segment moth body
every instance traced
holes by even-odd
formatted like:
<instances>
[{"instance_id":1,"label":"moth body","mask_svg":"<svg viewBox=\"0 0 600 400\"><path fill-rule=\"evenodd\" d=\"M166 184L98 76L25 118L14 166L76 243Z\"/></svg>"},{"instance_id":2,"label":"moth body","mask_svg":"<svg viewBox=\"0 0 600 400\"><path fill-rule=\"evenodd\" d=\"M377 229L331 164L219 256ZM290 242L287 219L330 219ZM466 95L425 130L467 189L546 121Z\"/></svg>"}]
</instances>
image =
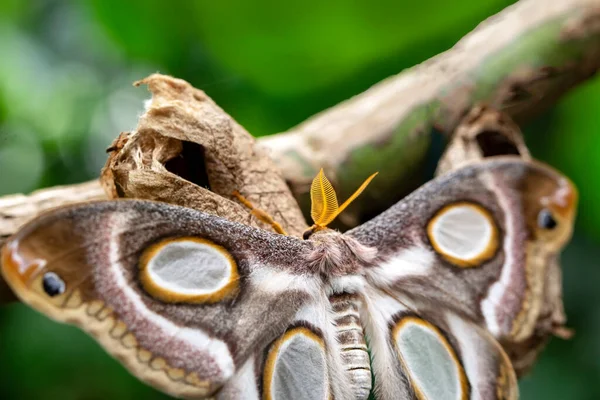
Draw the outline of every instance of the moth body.
<instances>
[{"instance_id":1,"label":"moth body","mask_svg":"<svg viewBox=\"0 0 600 400\"><path fill-rule=\"evenodd\" d=\"M567 179L548 167L511 157L472 165L437 178L374 219L344 234L323 228L348 202L339 207L324 175L313 197L323 199L313 211L316 227L306 240L265 231L187 208L146 201L119 201L92 203L55 210L32 221L7 242L2 251L2 274L15 293L26 303L55 320L75 324L87 332L141 380L175 397L229 400L336 400L367 399L370 393L378 400L494 400L519 398L514 367L528 368L551 333L564 332L558 254L570 236L576 205L576 191Z\"/></svg>"},{"instance_id":2,"label":"moth body","mask_svg":"<svg viewBox=\"0 0 600 400\"><path fill-rule=\"evenodd\" d=\"M361 319L360 312L364 307L361 294L356 293L345 293L329 296L329 302L331 303L332 315L332 323L335 327L336 333L336 337L340 347L341 359L345 370L347 374L347 378L351 386L353 398L357 400L366 400L372 388L372 373L370 365L370 358Z\"/></svg>"}]
</instances>

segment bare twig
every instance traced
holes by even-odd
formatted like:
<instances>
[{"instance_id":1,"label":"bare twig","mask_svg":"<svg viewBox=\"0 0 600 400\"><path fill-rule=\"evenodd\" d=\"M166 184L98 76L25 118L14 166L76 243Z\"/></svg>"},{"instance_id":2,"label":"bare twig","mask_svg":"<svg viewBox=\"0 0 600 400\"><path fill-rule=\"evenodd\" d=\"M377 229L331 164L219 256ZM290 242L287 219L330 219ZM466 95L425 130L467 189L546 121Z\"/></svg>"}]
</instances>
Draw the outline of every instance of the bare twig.
<instances>
[{"instance_id":1,"label":"bare twig","mask_svg":"<svg viewBox=\"0 0 600 400\"><path fill-rule=\"evenodd\" d=\"M21 226L40 213L44 211L55 207L87 201L97 200L106 198L104 193L98 181L94 180L89 182L75 185L65 186L59 186L47 189L36 191L28 195L17 194L3 197L0 197L0 243L15 232Z\"/></svg>"}]
</instances>

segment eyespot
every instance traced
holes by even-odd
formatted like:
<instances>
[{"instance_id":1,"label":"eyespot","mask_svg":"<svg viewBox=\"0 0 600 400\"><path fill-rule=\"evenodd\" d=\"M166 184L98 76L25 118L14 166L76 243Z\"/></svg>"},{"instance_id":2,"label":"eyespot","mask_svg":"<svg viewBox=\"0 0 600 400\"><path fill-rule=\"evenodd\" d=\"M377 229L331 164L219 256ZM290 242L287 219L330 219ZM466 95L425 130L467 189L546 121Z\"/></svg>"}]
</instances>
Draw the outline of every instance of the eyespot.
<instances>
[{"instance_id":1,"label":"eyespot","mask_svg":"<svg viewBox=\"0 0 600 400\"><path fill-rule=\"evenodd\" d=\"M64 293L66 286L64 282L56 273L52 272L48 272L43 275L42 285L45 292L47 294L51 297L55 297L56 296Z\"/></svg>"},{"instance_id":2,"label":"eyespot","mask_svg":"<svg viewBox=\"0 0 600 400\"><path fill-rule=\"evenodd\" d=\"M288 331L274 343L268 352L263 373L263 382L264 398L268 400L283 400L297 397L297 387L305 387L305 397L312 399L331 399L329 391L329 380L327 372L327 356L325 346L322 338L314 332L304 327L296 327Z\"/></svg>"},{"instance_id":3,"label":"eyespot","mask_svg":"<svg viewBox=\"0 0 600 400\"><path fill-rule=\"evenodd\" d=\"M236 262L228 251L223 247L207 239L193 237L168 238L151 246L144 251L139 263L140 273L140 278L143 288L152 296L163 301L168 302L216 303L235 294L239 287L239 277Z\"/></svg>"},{"instance_id":4,"label":"eyespot","mask_svg":"<svg viewBox=\"0 0 600 400\"><path fill-rule=\"evenodd\" d=\"M552 212L548 209L544 208L539 212L537 220L538 222L538 226L543 229L551 230L555 228L558 224L554 217L553 218Z\"/></svg>"},{"instance_id":5,"label":"eyespot","mask_svg":"<svg viewBox=\"0 0 600 400\"><path fill-rule=\"evenodd\" d=\"M427 228L428 237L433 248L450 263L460 267L476 267L493 257L498 248L498 236L496 224L490 213L480 205L468 202L460 202L443 207L429 222Z\"/></svg>"},{"instance_id":6,"label":"eyespot","mask_svg":"<svg viewBox=\"0 0 600 400\"><path fill-rule=\"evenodd\" d=\"M446 337L439 328L429 322L414 316L405 316L393 326L392 335L397 355L407 372L418 399L458 399L465 400L469 398L469 384L465 370L454 349Z\"/></svg>"}]
</instances>

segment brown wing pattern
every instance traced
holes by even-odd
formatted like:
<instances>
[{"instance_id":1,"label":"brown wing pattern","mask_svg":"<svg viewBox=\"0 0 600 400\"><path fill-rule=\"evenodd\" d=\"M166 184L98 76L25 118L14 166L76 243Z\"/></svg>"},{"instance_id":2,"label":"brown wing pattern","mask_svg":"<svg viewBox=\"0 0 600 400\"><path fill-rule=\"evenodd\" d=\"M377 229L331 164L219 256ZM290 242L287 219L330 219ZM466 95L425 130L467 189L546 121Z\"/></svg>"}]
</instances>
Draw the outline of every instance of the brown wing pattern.
<instances>
[{"instance_id":1,"label":"brown wing pattern","mask_svg":"<svg viewBox=\"0 0 600 400\"><path fill-rule=\"evenodd\" d=\"M525 366L533 361L531 355L516 350L520 343L533 338L532 348L541 345L548 335L559 329L564 320L560 295L560 277L554 269L560 252L570 237L577 203L577 191L568 179L551 168L540 163L525 162L515 157L505 157L469 166L430 182L379 216L348 233L362 244L377 248L379 252L378 260L365 272L372 285L399 293L405 293L439 307L450 308L483 326L504 343L514 360Z\"/></svg>"},{"instance_id":2,"label":"brown wing pattern","mask_svg":"<svg viewBox=\"0 0 600 400\"><path fill-rule=\"evenodd\" d=\"M7 243L2 256L2 272L21 300L57 320L75 324L93 335L108 351L119 359L139 378L173 395L185 397L202 397L214 392L233 376L257 348L264 348L287 328L301 306L321 290L320 282L295 265L301 265L310 243L258 230L188 209L150 202L120 201L85 205L53 212L28 225Z\"/></svg>"}]
</instances>

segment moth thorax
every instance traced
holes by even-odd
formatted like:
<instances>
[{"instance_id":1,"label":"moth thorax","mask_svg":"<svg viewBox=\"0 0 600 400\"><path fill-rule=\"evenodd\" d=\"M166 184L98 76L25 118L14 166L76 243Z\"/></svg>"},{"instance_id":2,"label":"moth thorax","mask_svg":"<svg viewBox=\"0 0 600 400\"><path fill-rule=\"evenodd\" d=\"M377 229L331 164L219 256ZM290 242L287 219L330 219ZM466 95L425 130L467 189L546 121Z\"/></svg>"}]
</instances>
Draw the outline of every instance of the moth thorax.
<instances>
[{"instance_id":1,"label":"moth thorax","mask_svg":"<svg viewBox=\"0 0 600 400\"><path fill-rule=\"evenodd\" d=\"M316 271L325 276L340 276L352 274L357 274L368 264L373 261L377 253L376 249L363 245L353 238L330 229L324 229L316 232L311 236L310 241L315 245L308 257L309 265Z\"/></svg>"}]
</instances>

